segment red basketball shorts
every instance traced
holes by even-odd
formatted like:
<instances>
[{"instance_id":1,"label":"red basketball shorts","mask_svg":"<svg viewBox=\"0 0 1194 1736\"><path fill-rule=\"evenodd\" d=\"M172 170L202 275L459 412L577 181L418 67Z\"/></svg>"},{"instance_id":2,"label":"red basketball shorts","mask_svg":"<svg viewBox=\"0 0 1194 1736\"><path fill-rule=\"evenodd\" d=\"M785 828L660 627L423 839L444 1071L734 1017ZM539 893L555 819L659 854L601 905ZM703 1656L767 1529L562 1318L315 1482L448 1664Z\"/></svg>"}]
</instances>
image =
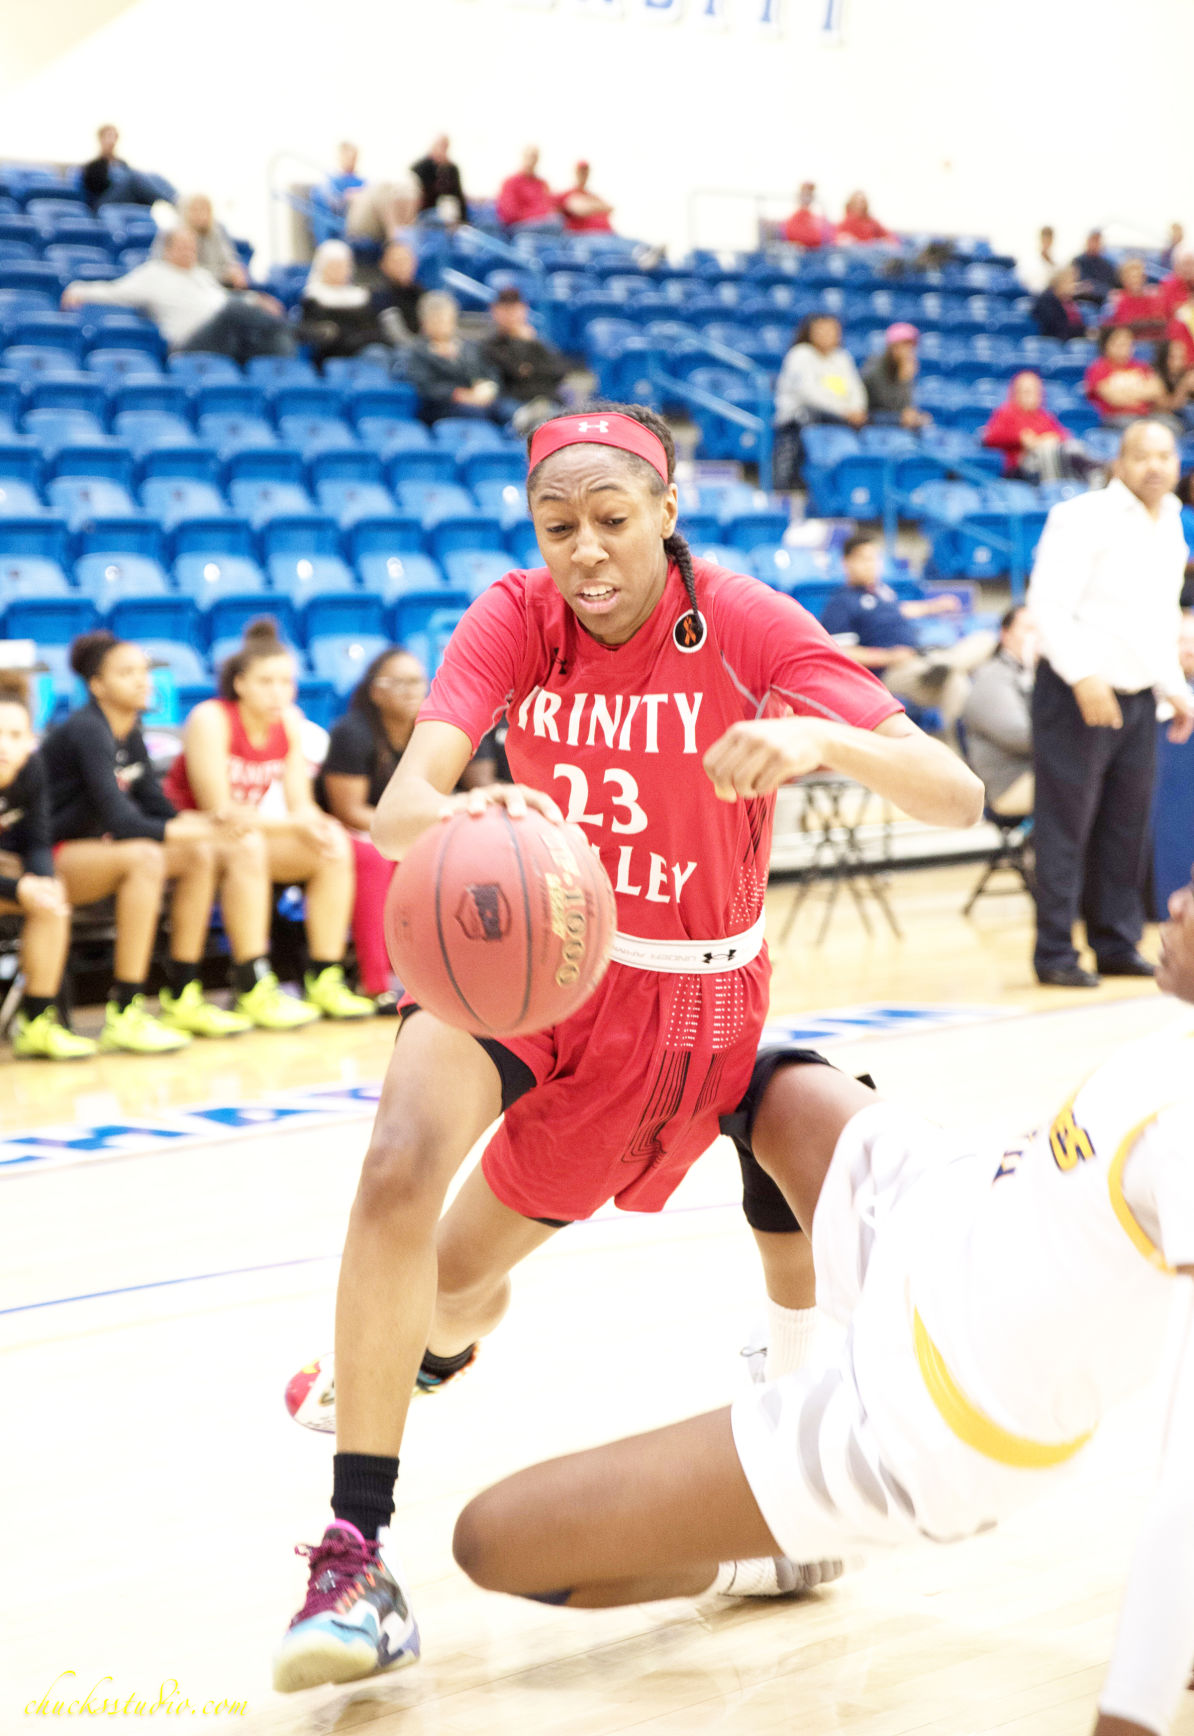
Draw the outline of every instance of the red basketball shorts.
<instances>
[{"instance_id":1,"label":"red basketball shorts","mask_svg":"<svg viewBox=\"0 0 1194 1736\"><path fill-rule=\"evenodd\" d=\"M658 1211L693 1163L719 1135L718 1117L734 1109L747 1090L768 1005L770 969L765 951L744 969L715 975L667 975L611 964L597 991L573 1017L542 1033L500 1040L533 1074L536 1085L513 1103L483 1155L483 1173L497 1199L523 1216L571 1221L588 1217L611 1198L622 1210Z\"/></svg>"}]
</instances>

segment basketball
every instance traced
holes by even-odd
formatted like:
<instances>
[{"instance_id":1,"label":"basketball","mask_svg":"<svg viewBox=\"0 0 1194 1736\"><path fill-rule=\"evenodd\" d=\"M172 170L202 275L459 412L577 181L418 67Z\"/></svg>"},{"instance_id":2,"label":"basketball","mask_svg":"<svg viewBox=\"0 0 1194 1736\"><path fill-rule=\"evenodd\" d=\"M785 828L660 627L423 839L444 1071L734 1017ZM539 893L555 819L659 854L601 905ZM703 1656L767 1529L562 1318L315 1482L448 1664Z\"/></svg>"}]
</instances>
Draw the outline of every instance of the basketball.
<instances>
[{"instance_id":1,"label":"basketball","mask_svg":"<svg viewBox=\"0 0 1194 1736\"><path fill-rule=\"evenodd\" d=\"M505 807L493 804L480 815L462 813L426 831L394 872L385 909L386 939L392 966L410 996L439 1019L474 1035L514 1035L548 1028L574 1012L596 988L606 970L615 924L615 902L609 880L594 849L578 826L553 823L534 811L513 819Z\"/></svg>"}]
</instances>

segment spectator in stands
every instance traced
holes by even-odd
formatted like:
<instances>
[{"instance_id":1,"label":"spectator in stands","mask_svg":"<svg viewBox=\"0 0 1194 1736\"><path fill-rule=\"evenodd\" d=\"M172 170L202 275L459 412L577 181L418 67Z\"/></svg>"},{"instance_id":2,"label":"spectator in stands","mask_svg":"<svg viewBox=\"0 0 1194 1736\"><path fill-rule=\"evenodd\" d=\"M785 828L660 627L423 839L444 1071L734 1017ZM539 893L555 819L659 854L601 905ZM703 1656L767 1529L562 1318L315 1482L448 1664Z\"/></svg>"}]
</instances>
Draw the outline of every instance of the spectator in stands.
<instances>
[{"instance_id":1,"label":"spectator in stands","mask_svg":"<svg viewBox=\"0 0 1194 1736\"><path fill-rule=\"evenodd\" d=\"M1123 260L1119 268L1119 288L1112 297L1105 323L1128 327L1136 337L1157 339L1162 335L1169 318L1164 299L1157 288L1148 285L1144 260L1133 256Z\"/></svg>"},{"instance_id":2,"label":"spectator in stands","mask_svg":"<svg viewBox=\"0 0 1194 1736\"><path fill-rule=\"evenodd\" d=\"M1175 249L1170 262L1170 273L1157 288L1167 312L1171 317L1176 309L1194 297L1194 248L1187 246L1183 243Z\"/></svg>"},{"instance_id":3,"label":"spectator in stands","mask_svg":"<svg viewBox=\"0 0 1194 1736\"><path fill-rule=\"evenodd\" d=\"M1171 739L1185 741L1194 726L1194 703L1177 657L1178 608L1187 554L1174 487L1178 479L1177 447L1169 430L1148 417L1126 428L1110 483L1052 507L1037 550L1028 595L1042 643L1033 700L1037 935L1034 963L1039 981L1065 987L1092 987L1099 979L1079 964L1072 931L1081 912L1100 973L1148 977L1154 969L1140 954L1155 756L1157 699L1167 698L1175 710Z\"/></svg>"},{"instance_id":4,"label":"spectator in stands","mask_svg":"<svg viewBox=\"0 0 1194 1736\"><path fill-rule=\"evenodd\" d=\"M459 168L449 157L449 139L447 135L439 135L433 141L427 155L412 165L412 171L420 187L420 211L437 211L440 199L450 199L456 202L455 218L461 222L469 222L469 207L463 188Z\"/></svg>"},{"instance_id":5,"label":"spectator in stands","mask_svg":"<svg viewBox=\"0 0 1194 1736\"><path fill-rule=\"evenodd\" d=\"M590 164L584 160L576 162L574 186L559 196L558 208L563 217L565 230L571 232L612 232L611 216L613 207L592 192L589 185Z\"/></svg>"},{"instance_id":6,"label":"spectator in stands","mask_svg":"<svg viewBox=\"0 0 1194 1736\"><path fill-rule=\"evenodd\" d=\"M1120 427L1141 416L1150 415L1156 410L1165 390L1164 384L1154 368L1135 357L1132 333L1127 327L1109 326L1100 331L1098 339L1099 356L1086 370L1084 380L1086 396L1099 411L1105 424Z\"/></svg>"},{"instance_id":7,"label":"spectator in stands","mask_svg":"<svg viewBox=\"0 0 1194 1736\"><path fill-rule=\"evenodd\" d=\"M353 857L346 831L316 805L300 734L303 718L295 703L295 666L293 656L278 638L274 620L262 617L246 627L242 649L224 662L219 674L219 697L198 704L186 721L182 750L168 774L165 789L180 811L200 811L260 839L272 882L303 886L309 963L304 979L304 1012L338 1020L364 1018L375 1011L372 1001L351 991L344 978L343 960L354 897ZM237 1001L240 1007L261 987L260 981ZM281 800L269 796L274 785L280 788Z\"/></svg>"},{"instance_id":8,"label":"spectator in stands","mask_svg":"<svg viewBox=\"0 0 1194 1736\"><path fill-rule=\"evenodd\" d=\"M1182 247L1184 242L1184 226L1178 222L1174 222L1170 226L1166 242L1161 255L1163 263L1167 270L1172 270L1174 257Z\"/></svg>"},{"instance_id":9,"label":"spectator in stands","mask_svg":"<svg viewBox=\"0 0 1194 1736\"><path fill-rule=\"evenodd\" d=\"M209 272L218 282L231 289L240 290L247 288L249 279L235 247L223 226L216 220L211 200L206 194L193 194L180 201L178 209L184 227L189 229L195 238L198 265ZM160 258L169 230L159 230L151 249L151 257Z\"/></svg>"},{"instance_id":10,"label":"spectator in stands","mask_svg":"<svg viewBox=\"0 0 1194 1736\"><path fill-rule=\"evenodd\" d=\"M513 286L500 289L489 311L494 329L481 346L481 356L498 381L501 394L518 405L513 418L516 432L527 436L538 423L560 412L565 407L561 394L562 383L569 371L569 363L559 351L539 337L530 322L528 309L520 291Z\"/></svg>"},{"instance_id":11,"label":"spectator in stands","mask_svg":"<svg viewBox=\"0 0 1194 1736\"><path fill-rule=\"evenodd\" d=\"M1093 229L1088 233L1084 250L1073 261L1079 280L1076 291L1078 299L1096 302L1101 302L1116 289L1118 280L1115 265L1103 251L1103 236L1101 230Z\"/></svg>"},{"instance_id":12,"label":"spectator in stands","mask_svg":"<svg viewBox=\"0 0 1194 1736\"><path fill-rule=\"evenodd\" d=\"M1029 292L1039 296L1049 285L1059 269L1054 254L1055 235L1052 226L1043 226L1039 231L1037 251L1032 258L1020 264L1018 274L1022 283Z\"/></svg>"},{"instance_id":13,"label":"spectator in stands","mask_svg":"<svg viewBox=\"0 0 1194 1736\"><path fill-rule=\"evenodd\" d=\"M381 341L381 333L370 292L364 286L353 282L354 258L351 248L343 241L332 239L321 244L315 251L301 301L301 338L312 350L319 366L329 357L352 356L370 344Z\"/></svg>"},{"instance_id":14,"label":"spectator in stands","mask_svg":"<svg viewBox=\"0 0 1194 1736\"><path fill-rule=\"evenodd\" d=\"M539 149L529 145L523 153L520 170L503 181L496 200L496 211L499 221L509 228L525 224L543 224L558 218L557 203L546 181L538 175Z\"/></svg>"},{"instance_id":15,"label":"spectator in stands","mask_svg":"<svg viewBox=\"0 0 1194 1736\"><path fill-rule=\"evenodd\" d=\"M1037 650L1036 630L1030 612L1023 603L1012 606L1001 619L999 644L993 656L975 670L969 695L961 717L966 731L966 753L973 769L984 783L987 807L1002 815L1030 816L1034 806L1031 709Z\"/></svg>"},{"instance_id":16,"label":"spectator in stands","mask_svg":"<svg viewBox=\"0 0 1194 1736\"><path fill-rule=\"evenodd\" d=\"M901 602L882 578L882 548L876 535L862 532L849 537L841 554L847 584L831 595L822 612L822 625L856 661L875 671L894 694L917 705L940 711L947 730L952 730L965 705L970 688L970 672L993 654L996 636L987 631L972 632L949 647L921 651L916 621L927 617L959 613L961 605L953 593Z\"/></svg>"},{"instance_id":17,"label":"spectator in stands","mask_svg":"<svg viewBox=\"0 0 1194 1736\"><path fill-rule=\"evenodd\" d=\"M63 293L61 307L68 309L92 303L123 305L140 309L156 323L171 348L177 350L202 350L228 355L241 363L257 354L293 354L294 339L272 297L231 293L197 262L197 243L191 231L180 227L165 236L160 258L147 260L120 279L71 283Z\"/></svg>"},{"instance_id":18,"label":"spectator in stands","mask_svg":"<svg viewBox=\"0 0 1194 1736\"><path fill-rule=\"evenodd\" d=\"M884 422L896 421L904 428L918 430L932 421L931 415L916 408L914 401L914 386L918 371L918 328L910 323L898 322L886 328L885 347L868 361L862 372L862 379L866 389L869 415L873 421Z\"/></svg>"},{"instance_id":19,"label":"spectator in stands","mask_svg":"<svg viewBox=\"0 0 1194 1736\"><path fill-rule=\"evenodd\" d=\"M405 350L406 373L419 395L419 416L430 424L444 417L469 417L507 423L518 406L510 400L499 397L499 383L477 345L458 336L458 305L452 296L443 292L429 292L419 303L420 336Z\"/></svg>"},{"instance_id":20,"label":"spectator in stands","mask_svg":"<svg viewBox=\"0 0 1194 1736\"><path fill-rule=\"evenodd\" d=\"M385 1013L397 1005L390 991L390 970L384 935L383 910L395 863L378 852L369 835L377 804L406 746L428 687L426 675L417 659L399 645L391 645L372 660L351 696L347 713L333 726L324 764L314 783L318 803L347 830L355 861L355 893L352 926L361 989Z\"/></svg>"},{"instance_id":21,"label":"spectator in stands","mask_svg":"<svg viewBox=\"0 0 1194 1736\"><path fill-rule=\"evenodd\" d=\"M885 229L879 221L871 215L867 196L861 191L854 191L847 200L844 217L835 229L835 239L838 244L869 243L896 238L893 233Z\"/></svg>"},{"instance_id":22,"label":"spectator in stands","mask_svg":"<svg viewBox=\"0 0 1194 1736\"><path fill-rule=\"evenodd\" d=\"M427 289L417 278L417 256L412 248L404 242L391 242L383 251L378 266L380 281L374 289L372 297L373 311L383 338L394 346L406 345L419 332L418 305Z\"/></svg>"},{"instance_id":23,"label":"spectator in stands","mask_svg":"<svg viewBox=\"0 0 1194 1736\"><path fill-rule=\"evenodd\" d=\"M173 202L175 192L162 177L133 170L116 153L119 136L116 126L107 123L98 129L98 155L82 167L80 178L84 195L93 210L110 203L126 203L150 206L163 197Z\"/></svg>"},{"instance_id":24,"label":"spectator in stands","mask_svg":"<svg viewBox=\"0 0 1194 1736\"><path fill-rule=\"evenodd\" d=\"M1033 303L1032 313L1040 336L1065 341L1084 337L1086 330L1085 315L1076 298L1078 279L1076 268L1072 265L1066 265L1055 271Z\"/></svg>"},{"instance_id":25,"label":"spectator in stands","mask_svg":"<svg viewBox=\"0 0 1194 1736\"><path fill-rule=\"evenodd\" d=\"M830 243L833 238L833 225L816 213L813 208L816 200L816 186L814 182L808 181L801 184L798 193L797 208L784 225L783 236L786 241L807 250L816 250Z\"/></svg>"},{"instance_id":26,"label":"spectator in stands","mask_svg":"<svg viewBox=\"0 0 1194 1736\"><path fill-rule=\"evenodd\" d=\"M70 943L71 911L64 883L55 876L44 764L36 749L26 684L20 677L6 671L0 678L0 915L22 918L20 964L25 990L10 1030L15 1057L69 1060L85 1058L95 1053L98 1045L63 1026L56 1004Z\"/></svg>"},{"instance_id":27,"label":"spectator in stands","mask_svg":"<svg viewBox=\"0 0 1194 1736\"><path fill-rule=\"evenodd\" d=\"M1182 419L1185 425L1189 420L1186 412L1191 408L1190 401L1194 391L1194 365L1188 345L1181 337L1166 337L1157 345L1155 365L1165 389L1165 396L1158 400L1158 407Z\"/></svg>"},{"instance_id":28,"label":"spectator in stands","mask_svg":"<svg viewBox=\"0 0 1194 1736\"><path fill-rule=\"evenodd\" d=\"M420 191L418 181L410 172L404 172L394 179L369 183L349 194L345 220L345 235L351 239L381 247L391 240L402 237L413 225L418 214Z\"/></svg>"},{"instance_id":29,"label":"spectator in stands","mask_svg":"<svg viewBox=\"0 0 1194 1736\"><path fill-rule=\"evenodd\" d=\"M774 462L777 488L794 487L800 456L800 429L814 423L841 423L858 429L867 421L867 393L850 353L842 346L840 324L834 315L816 314L805 319L795 333L793 344L784 358L776 383L775 412L776 433Z\"/></svg>"},{"instance_id":30,"label":"spectator in stands","mask_svg":"<svg viewBox=\"0 0 1194 1736\"><path fill-rule=\"evenodd\" d=\"M335 210L342 212L346 211L351 193L365 186L365 179L358 173L359 151L357 145L349 141L343 141L337 146L338 170L336 174L328 177L326 186L329 202Z\"/></svg>"},{"instance_id":31,"label":"spectator in stands","mask_svg":"<svg viewBox=\"0 0 1194 1736\"><path fill-rule=\"evenodd\" d=\"M230 814L182 814L164 792L149 757L139 722L152 694L148 659L139 646L98 630L81 636L71 646L71 665L89 689L89 701L48 734L43 745L57 871L76 907L115 896L115 970L99 1047L149 1054L182 1048L193 1036L218 1037L276 1023L268 991L250 1005L243 998L243 978L267 971L269 881L260 843ZM241 992L232 1013L205 999L199 970L217 891ZM166 882L172 882L169 951L158 1019L146 1011L144 995Z\"/></svg>"},{"instance_id":32,"label":"spectator in stands","mask_svg":"<svg viewBox=\"0 0 1194 1736\"><path fill-rule=\"evenodd\" d=\"M995 409L982 433L982 444L1003 454L1005 475L1035 482L1084 473L1089 466L1072 434L1045 405L1043 384L1039 375L1030 370L1023 370L1014 376L1004 403Z\"/></svg>"}]
</instances>

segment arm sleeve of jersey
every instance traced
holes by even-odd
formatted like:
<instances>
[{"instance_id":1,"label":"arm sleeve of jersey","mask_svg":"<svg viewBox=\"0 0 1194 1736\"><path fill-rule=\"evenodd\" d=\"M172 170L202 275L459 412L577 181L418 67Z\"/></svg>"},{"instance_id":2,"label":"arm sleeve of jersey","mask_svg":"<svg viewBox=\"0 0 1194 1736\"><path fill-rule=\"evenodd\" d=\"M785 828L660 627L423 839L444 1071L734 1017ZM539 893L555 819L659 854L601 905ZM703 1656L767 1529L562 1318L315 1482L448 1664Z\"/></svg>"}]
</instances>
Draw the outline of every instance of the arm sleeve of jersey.
<instances>
[{"instance_id":1,"label":"arm sleeve of jersey","mask_svg":"<svg viewBox=\"0 0 1194 1736\"><path fill-rule=\"evenodd\" d=\"M98 712L93 716L85 712L76 744L80 777L97 818L99 832L117 839L148 838L161 842L164 837L166 816L156 817L146 812L119 786L112 758L111 739Z\"/></svg>"},{"instance_id":2,"label":"arm sleeve of jersey","mask_svg":"<svg viewBox=\"0 0 1194 1736\"><path fill-rule=\"evenodd\" d=\"M468 736L474 754L482 738L495 726L514 690L517 673L526 651L527 631L524 580L520 573L509 573L486 590L465 612L447 645L441 665L419 714L419 721L439 721L453 724Z\"/></svg>"},{"instance_id":3,"label":"arm sleeve of jersey","mask_svg":"<svg viewBox=\"0 0 1194 1736\"><path fill-rule=\"evenodd\" d=\"M54 876L49 799L43 762L36 752L27 763L30 785L24 845L22 855L24 872L37 877L49 878Z\"/></svg>"},{"instance_id":4,"label":"arm sleeve of jersey","mask_svg":"<svg viewBox=\"0 0 1194 1736\"><path fill-rule=\"evenodd\" d=\"M1189 1472L1194 1462L1194 1281L1182 1279L1184 1313L1169 1401L1164 1450L1160 1474L1137 1545L1121 1610L1112 1662L1099 1703L1102 1714L1134 1723L1164 1736L1177 1712L1194 1656L1194 1480Z\"/></svg>"},{"instance_id":5,"label":"arm sleeve of jersey","mask_svg":"<svg viewBox=\"0 0 1194 1736\"><path fill-rule=\"evenodd\" d=\"M717 637L723 654L740 687L757 700L761 717L769 694L785 702L796 714L831 720L869 731L904 708L877 677L843 652L816 619L793 600L745 577L724 586L718 593Z\"/></svg>"}]
</instances>

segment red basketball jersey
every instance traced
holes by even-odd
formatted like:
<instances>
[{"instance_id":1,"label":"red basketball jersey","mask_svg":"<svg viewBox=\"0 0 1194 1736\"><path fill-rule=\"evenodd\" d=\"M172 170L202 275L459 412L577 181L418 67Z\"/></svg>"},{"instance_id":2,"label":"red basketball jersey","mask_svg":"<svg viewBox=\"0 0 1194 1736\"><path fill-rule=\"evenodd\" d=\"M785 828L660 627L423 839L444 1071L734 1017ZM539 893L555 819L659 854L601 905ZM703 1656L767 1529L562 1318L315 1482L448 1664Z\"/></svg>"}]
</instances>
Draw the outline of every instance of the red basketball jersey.
<instances>
[{"instance_id":1,"label":"red basketball jersey","mask_svg":"<svg viewBox=\"0 0 1194 1736\"><path fill-rule=\"evenodd\" d=\"M248 739L238 706L235 702L221 699L216 702L223 708L229 724L229 739L227 769L231 797L236 803L258 807L271 785L281 780L290 747L289 737L284 722L280 719L271 725L263 745L257 746ZM191 787L187 770L185 753L180 753L168 772L164 785L167 794L178 810L193 809L198 805Z\"/></svg>"},{"instance_id":2,"label":"red basketball jersey","mask_svg":"<svg viewBox=\"0 0 1194 1736\"><path fill-rule=\"evenodd\" d=\"M698 561L694 565L704 631L694 622L679 571L671 567L661 601L642 628L624 645L606 648L584 629L544 569L510 572L472 603L453 635L419 718L454 723L476 745L503 712L508 716L507 754L514 779L552 795L569 819L581 824L597 849L617 894L619 931L649 940L716 939L748 929L761 915L770 854L775 797L719 802L702 764L704 754L735 722L793 714L821 717L869 729L903 709L878 679L839 650L810 613L759 581Z\"/></svg>"}]
</instances>

